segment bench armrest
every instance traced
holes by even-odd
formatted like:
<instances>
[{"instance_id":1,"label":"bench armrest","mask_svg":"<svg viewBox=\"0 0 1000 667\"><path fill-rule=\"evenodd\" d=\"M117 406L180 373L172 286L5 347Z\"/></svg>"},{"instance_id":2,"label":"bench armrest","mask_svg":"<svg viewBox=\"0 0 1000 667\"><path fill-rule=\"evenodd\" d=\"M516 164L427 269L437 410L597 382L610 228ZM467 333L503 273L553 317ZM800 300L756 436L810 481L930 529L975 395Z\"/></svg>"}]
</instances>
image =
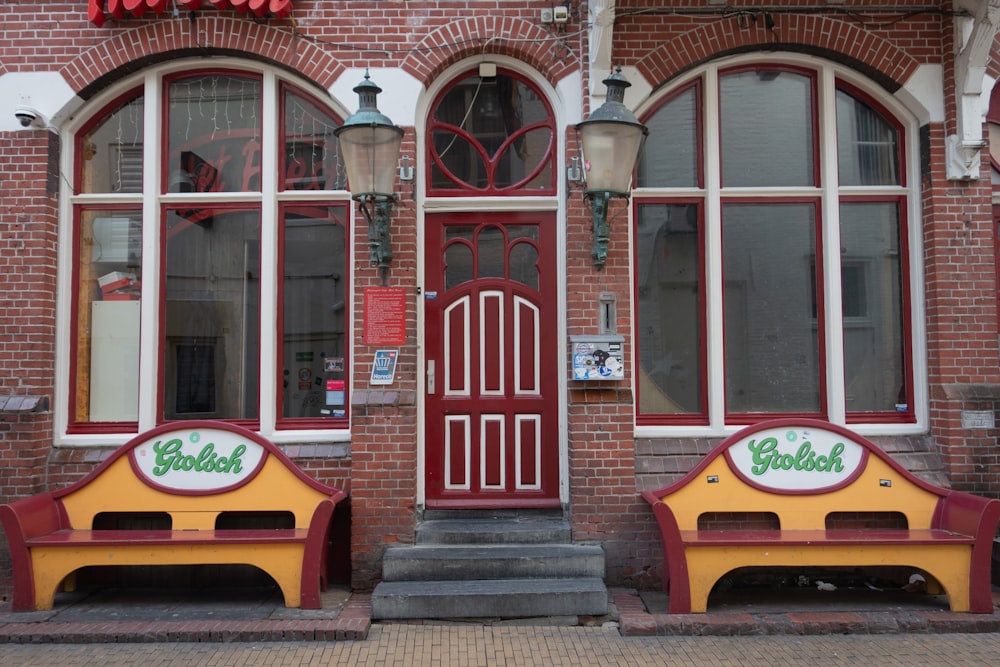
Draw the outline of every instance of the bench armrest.
<instances>
[{"instance_id":1,"label":"bench armrest","mask_svg":"<svg viewBox=\"0 0 1000 667\"><path fill-rule=\"evenodd\" d=\"M6 505L0 506L0 519L9 539L18 536L25 540L36 536L45 535L67 527L59 505L50 493L44 493L22 499Z\"/></svg>"},{"instance_id":2,"label":"bench armrest","mask_svg":"<svg viewBox=\"0 0 1000 667\"><path fill-rule=\"evenodd\" d=\"M687 561L680 529L673 511L654 492L646 491L642 495L651 505L660 530L664 556L663 581L663 591L669 595L671 613L686 613L690 610L691 600Z\"/></svg>"},{"instance_id":3,"label":"bench armrest","mask_svg":"<svg viewBox=\"0 0 1000 667\"><path fill-rule=\"evenodd\" d=\"M328 567L329 537L335 505L347 497L345 492L337 490L328 497L322 500L315 510L311 519L306 540L301 582L301 607L305 609L321 609L320 591L327 590L328 580Z\"/></svg>"},{"instance_id":4,"label":"bench armrest","mask_svg":"<svg viewBox=\"0 0 1000 667\"><path fill-rule=\"evenodd\" d=\"M939 501L935 514L933 527L952 532L979 537L985 537L992 541L995 535L1000 514L1000 501L957 491L947 491Z\"/></svg>"},{"instance_id":5,"label":"bench armrest","mask_svg":"<svg viewBox=\"0 0 1000 667\"><path fill-rule=\"evenodd\" d=\"M939 501L934 517L935 527L952 532L973 536L975 540L972 551L970 569L970 609L974 612L985 613L993 609L991 589L991 565L994 540L1000 518L1000 500L990 499L956 491L948 491Z\"/></svg>"},{"instance_id":6,"label":"bench armrest","mask_svg":"<svg viewBox=\"0 0 1000 667\"><path fill-rule=\"evenodd\" d=\"M11 554L14 577L14 593L12 601L12 611L30 611L35 609L35 597L32 562L26 542L31 538L50 534L66 527L61 508L50 493L44 493L0 506L0 522L6 535Z\"/></svg>"}]
</instances>

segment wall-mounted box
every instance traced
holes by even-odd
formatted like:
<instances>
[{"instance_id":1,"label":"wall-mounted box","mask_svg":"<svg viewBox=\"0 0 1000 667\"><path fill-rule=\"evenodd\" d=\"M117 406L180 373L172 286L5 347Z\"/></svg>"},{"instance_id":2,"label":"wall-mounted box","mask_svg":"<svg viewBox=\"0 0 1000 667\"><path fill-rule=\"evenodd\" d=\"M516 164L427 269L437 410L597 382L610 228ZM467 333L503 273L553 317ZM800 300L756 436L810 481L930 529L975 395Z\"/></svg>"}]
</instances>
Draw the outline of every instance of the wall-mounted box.
<instances>
[{"instance_id":1,"label":"wall-mounted box","mask_svg":"<svg viewBox=\"0 0 1000 667\"><path fill-rule=\"evenodd\" d=\"M596 381L616 381L625 379L624 362L624 337L619 335L595 335L591 336L570 336L571 380Z\"/></svg>"}]
</instances>

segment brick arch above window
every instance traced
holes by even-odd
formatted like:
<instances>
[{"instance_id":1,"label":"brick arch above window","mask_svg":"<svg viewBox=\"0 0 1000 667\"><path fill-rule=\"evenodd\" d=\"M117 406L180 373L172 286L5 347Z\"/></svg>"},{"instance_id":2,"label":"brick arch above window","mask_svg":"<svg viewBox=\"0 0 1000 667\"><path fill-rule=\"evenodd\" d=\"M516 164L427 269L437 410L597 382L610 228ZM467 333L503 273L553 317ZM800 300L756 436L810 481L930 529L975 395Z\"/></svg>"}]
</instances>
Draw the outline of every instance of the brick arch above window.
<instances>
[{"instance_id":1,"label":"brick arch above window","mask_svg":"<svg viewBox=\"0 0 1000 667\"><path fill-rule=\"evenodd\" d=\"M717 21L697 28L664 42L637 61L635 67L650 81L662 82L709 60L722 56L766 49L808 53L847 65L862 72L891 92L896 91L921 65L918 60L894 44L871 32L838 20L819 16L797 16L795 21L783 27L775 34L760 25L747 29L727 21Z\"/></svg>"},{"instance_id":2,"label":"brick arch above window","mask_svg":"<svg viewBox=\"0 0 1000 667\"><path fill-rule=\"evenodd\" d=\"M550 33L529 21L510 17L477 16L448 23L428 33L410 52L401 64L402 68L419 80L431 81L452 65L470 56L502 55L514 58L531 66L552 82L557 82L576 70L576 57L568 57L561 42ZM456 41L455 35L462 35L461 44L455 44L449 48L443 46ZM510 36L516 40L509 40L499 36Z\"/></svg>"},{"instance_id":3,"label":"brick arch above window","mask_svg":"<svg viewBox=\"0 0 1000 667\"><path fill-rule=\"evenodd\" d=\"M304 40L297 40L291 33L241 19L213 17L199 19L196 35L181 21L159 21L115 36L76 56L62 68L61 73L70 86L84 98L116 78L119 71L122 75L135 71L137 63L147 65L178 57L178 53L226 55L245 57L250 56L280 66L312 81L322 88L330 88L345 66L331 54Z\"/></svg>"}]
</instances>

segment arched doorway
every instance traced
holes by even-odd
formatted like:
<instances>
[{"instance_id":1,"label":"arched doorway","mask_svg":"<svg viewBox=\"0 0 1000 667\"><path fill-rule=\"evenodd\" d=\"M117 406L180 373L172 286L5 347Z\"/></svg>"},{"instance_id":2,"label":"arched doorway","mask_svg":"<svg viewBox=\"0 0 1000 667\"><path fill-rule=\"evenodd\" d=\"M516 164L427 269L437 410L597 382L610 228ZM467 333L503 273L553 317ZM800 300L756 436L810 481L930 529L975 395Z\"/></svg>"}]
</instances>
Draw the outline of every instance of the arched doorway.
<instances>
[{"instance_id":1,"label":"arched doorway","mask_svg":"<svg viewBox=\"0 0 1000 667\"><path fill-rule=\"evenodd\" d=\"M446 202L425 216L425 334L427 374L425 386L425 489L427 507L559 507L559 390L558 297L556 212L550 207L531 211L531 205L481 207L467 198L522 198L556 194L556 125L550 105L536 87L515 72L500 68L495 76L484 77L474 70L458 76L434 99L426 126L427 196Z\"/></svg>"}]
</instances>

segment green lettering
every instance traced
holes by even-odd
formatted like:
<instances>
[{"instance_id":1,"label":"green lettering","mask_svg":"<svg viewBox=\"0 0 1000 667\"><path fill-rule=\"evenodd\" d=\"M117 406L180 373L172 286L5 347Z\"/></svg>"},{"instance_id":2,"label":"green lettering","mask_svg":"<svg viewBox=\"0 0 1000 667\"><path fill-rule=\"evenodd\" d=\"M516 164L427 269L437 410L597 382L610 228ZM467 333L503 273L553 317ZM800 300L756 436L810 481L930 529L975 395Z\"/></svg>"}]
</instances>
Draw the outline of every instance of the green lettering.
<instances>
[{"instance_id":1,"label":"green lettering","mask_svg":"<svg viewBox=\"0 0 1000 667\"><path fill-rule=\"evenodd\" d=\"M163 476L172 468L176 469L176 462L183 443L178 438L161 444L158 440L153 446L153 450L156 454L156 464L152 471L155 476Z\"/></svg>"},{"instance_id":2,"label":"green lettering","mask_svg":"<svg viewBox=\"0 0 1000 667\"><path fill-rule=\"evenodd\" d=\"M242 456L246 451L246 446L240 443L234 450L230 457L225 470L219 470L219 472L224 472L241 473L242 469L241 460Z\"/></svg>"},{"instance_id":3,"label":"green lettering","mask_svg":"<svg viewBox=\"0 0 1000 667\"><path fill-rule=\"evenodd\" d=\"M195 470L202 472L214 472L215 460L217 456L214 452L214 443L209 443L199 452L195 466Z\"/></svg>"},{"instance_id":4,"label":"green lettering","mask_svg":"<svg viewBox=\"0 0 1000 667\"><path fill-rule=\"evenodd\" d=\"M833 448L829 456L829 463L826 469L828 471L843 472L844 466L841 457L847 447L842 443L838 442Z\"/></svg>"},{"instance_id":5,"label":"green lettering","mask_svg":"<svg viewBox=\"0 0 1000 667\"><path fill-rule=\"evenodd\" d=\"M750 440L747 446L752 455L752 465L750 471L755 476L763 476L770 470L790 470L812 472L844 472L842 456L847 448L842 442L835 444L828 455L818 455L813 449L811 442L805 441L800 445L795 453L781 453L778 449L778 440L772 437L760 441Z\"/></svg>"},{"instance_id":6,"label":"green lettering","mask_svg":"<svg viewBox=\"0 0 1000 667\"><path fill-rule=\"evenodd\" d=\"M197 455L185 455L182 450L183 444L180 439L173 439L166 442L158 441L152 445L155 455L155 464L151 473L159 478L171 471L190 471L212 473L229 473L238 474L243 472L242 457L247 451L246 445L242 444L236 446L230 456L219 456L215 450L214 443L209 443L200 449Z\"/></svg>"},{"instance_id":7,"label":"green lettering","mask_svg":"<svg viewBox=\"0 0 1000 667\"><path fill-rule=\"evenodd\" d=\"M751 469L752 474L759 476L765 474L768 469L773 466L774 451L777 447L777 439L772 437L763 440L759 443L752 439L748 444L748 448L752 453L753 466Z\"/></svg>"}]
</instances>

